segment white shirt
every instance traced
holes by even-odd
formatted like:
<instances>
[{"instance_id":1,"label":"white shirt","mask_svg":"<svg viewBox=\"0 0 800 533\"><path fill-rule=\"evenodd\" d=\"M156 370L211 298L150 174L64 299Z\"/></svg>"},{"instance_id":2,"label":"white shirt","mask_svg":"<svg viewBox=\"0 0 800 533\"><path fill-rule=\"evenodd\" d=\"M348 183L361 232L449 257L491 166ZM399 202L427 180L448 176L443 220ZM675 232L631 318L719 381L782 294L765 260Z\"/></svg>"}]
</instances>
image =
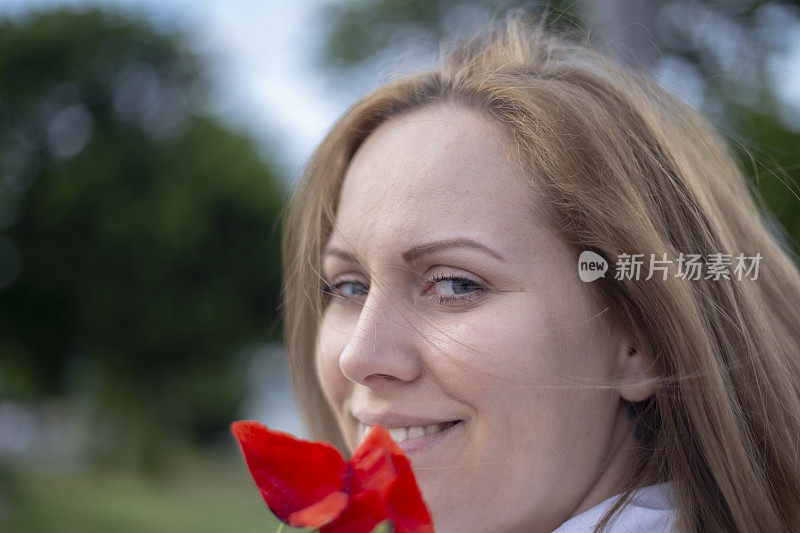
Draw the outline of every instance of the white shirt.
<instances>
[{"instance_id":1,"label":"white shirt","mask_svg":"<svg viewBox=\"0 0 800 533\"><path fill-rule=\"evenodd\" d=\"M614 518L607 529L608 533L672 533L677 510L672 500L670 482L662 483L641 488L635 491L624 508ZM614 503L620 495L618 494L583 512L569 519L551 533L592 533L594 526Z\"/></svg>"}]
</instances>

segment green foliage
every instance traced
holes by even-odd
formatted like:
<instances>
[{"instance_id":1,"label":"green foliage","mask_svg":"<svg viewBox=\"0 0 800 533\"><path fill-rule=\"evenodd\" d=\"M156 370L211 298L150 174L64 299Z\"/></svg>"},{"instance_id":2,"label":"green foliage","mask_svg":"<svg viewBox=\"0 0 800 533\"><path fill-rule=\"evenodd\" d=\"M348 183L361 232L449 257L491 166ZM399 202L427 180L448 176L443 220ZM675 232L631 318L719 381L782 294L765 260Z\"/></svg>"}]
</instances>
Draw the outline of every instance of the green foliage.
<instances>
[{"instance_id":1,"label":"green foliage","mask_svg":"<svg viewBox=\"0 0 800 533\"><path fill-rule=\"evenodd\" d=\"M762 108L741 108L733 103L729 108L728 119L734 123L736 134L732 136L731 141L744 169L750 176L753 190L763 202L769 221L774 224L774 233L783 241L785 246L796 253L800 250L800 187L798 183L800 176L800 133L787 127L781 120L775 109L769 109L775 102L766 102Z\"/></svg>"},{"instance_id":2,"label":"green foliage","mask_svg":"<svg viewBox=\"0 0 800 533\"><path fill-rule=\"evenodd\" d=\"M777 236L794 253L800 252L800 165L800 114L796 112L794 120L788 119L780 94L780 60L791 52L792 36L800 24L800 6L795 2L749 0L733 3L716 0L704 0L693 5L674 1L664 3L655 16L662 15L656 36L662 56L675 58L694 71L702 82L703 110L724 133L740 160L741 166L750 178L753 190ZM800 108L800 102L794 102L795 108Z\"/></svg>"},{"instance_id":3,"label":"green foliage","mask_svg":"<svg viewBox=\"0 0 800 533\"><path fill-rule=\"evenodd\" d=\"M279 252L277 218L284 192L274 171L261 160L252 142L202 114L205 83L198 60L188 53L177 36L160 34L142 20L97 9L79 12L64 9L30 15L20 21L0 23L0 206L0 396L35 397L74 393L90 396L101 416L126 420L118 440L155 442L165 434L189 432L201 438L226 428L244 394L237 352L250 342L278 338Z\"/></svg>"}]
</instances>

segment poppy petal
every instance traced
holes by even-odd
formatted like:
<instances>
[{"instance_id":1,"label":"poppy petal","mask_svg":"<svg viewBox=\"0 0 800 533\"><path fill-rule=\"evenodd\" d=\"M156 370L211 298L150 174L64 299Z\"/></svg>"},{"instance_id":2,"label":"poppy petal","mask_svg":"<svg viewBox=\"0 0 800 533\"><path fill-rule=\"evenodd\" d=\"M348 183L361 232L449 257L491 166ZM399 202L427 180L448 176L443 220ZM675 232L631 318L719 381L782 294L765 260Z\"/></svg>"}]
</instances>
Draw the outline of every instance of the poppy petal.
<instances>
[{"instance_id":1,"label":"poppy petal","mask_svg":"<svg viewBox=\"0 0 800 533\"><path fill-rule=\"evenodd\" d=\"M353 495L349 499L347 508L333 521L320 528L320 533L371 533L375 527L387 518L386 509L381 497L374 491L363 491Z\"/></svg>"},{"instance_id":2,"label":"poppy petal","mask_svg":"<svg viewBox=\"0 0 800 533\"><path fill-rule=\"evenodd\" d=\"M434 529L431 514L419 490L410 462L401 452L392 454L394 467L397 473L395 481L388 491L385 501L389 516L395 523L394 533L433 533Z\"/></svg>"},{"instance_id":3,"label":"poppy petal","mask_svg":"<svg viewBox=\"0 0 800 533\"><path fill-rule=\"evenodd\" d=\"M352 494L357 494L361 491L370 491L380 495L387 517L393 520L396 533L433 533L432 517L424 501L417 485L413 470L409 461L398 444L392 438L388 431L379 425L375 425L348 462L353 474Z\"/></svg>"},{"instance_id":4,"label":"poppy petal","mask_svg":"<svg viewBox=\"0 0 800 533\"><path fill-rule=\"evenodd\" d=\"M402 451L391 437L388 431L381 426L376 424L370 429L369 433L356 450L348 463L352 469L353 477L353 485L350 493L355 493L365 490L375 491L384 498L388 490L394 481L397 474L393 462L393 452L402 454Z\"/></svg>"},{"instance_id":5,"label":"poppy petal","mask_svg":"<svg viewBox=\"0 0 800 533\"><path fill-rule=\"evenodd\" d=\"M346 463L338 450L328 443L301 440L285 432L274 431L255 421L241 421L232 423L231 430L239 442L250 472L268 507L281 520L286 522L291 514L310 507L336 492L344 492L344 476L347 470Z\"/></svg>"},{"instance_id":6,"label":"poppy petal","mask_svg":"<svg viewBox=\"0 0 800 533\"><path fill-rule=\"evenodd\" d=\"M320 501L302 510L291 513L288 518L288 524L294 527L310 527L317 528L337 518L347 506L348 502L348 495L339 491L331 493Z\"/></svg>"}]
</instances>

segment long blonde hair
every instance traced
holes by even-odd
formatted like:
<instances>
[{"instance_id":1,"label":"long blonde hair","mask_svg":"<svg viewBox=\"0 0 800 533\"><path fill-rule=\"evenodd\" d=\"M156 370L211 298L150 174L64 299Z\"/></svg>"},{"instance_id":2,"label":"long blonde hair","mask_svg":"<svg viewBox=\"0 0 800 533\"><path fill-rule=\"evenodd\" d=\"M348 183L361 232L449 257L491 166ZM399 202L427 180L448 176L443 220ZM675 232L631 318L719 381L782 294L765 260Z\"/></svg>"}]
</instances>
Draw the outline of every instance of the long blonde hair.
<instances>
[{"instance_id":1,"label":"long blonde hair","mask_svg":"<svg viewBox=\"0 0 800 533\"><path fill-rule=\"evenodd\" d=\"M454 47L437 68L398 79L365 96L338 121L313 155L288 207L284 229L285 336L294 391L313 436L345 449L343 438L314 373L314 348L322 310L321 253L332 228L339 193L349 160L367 136L388 118L435 103L452 103L474 109L505 127L513 140L512 150L527 172L530 188L547 201L563 239L577 250L593 250L615 265L615 258L624 253L689 254L762 254L758 279L682 279L673 275L665 281L604 278L593 284L599 297L651 355L659 384L637 416L641 438L627 490L596 528L605 529L636 488L671 480L679 513L676 524L679 531L800 531L800 276L796 264L768 230L746 181L722 138L700 115L644 77L630 72L580 44L557 37L514 16L483 34Z\"/></svg>"}]
</instances>

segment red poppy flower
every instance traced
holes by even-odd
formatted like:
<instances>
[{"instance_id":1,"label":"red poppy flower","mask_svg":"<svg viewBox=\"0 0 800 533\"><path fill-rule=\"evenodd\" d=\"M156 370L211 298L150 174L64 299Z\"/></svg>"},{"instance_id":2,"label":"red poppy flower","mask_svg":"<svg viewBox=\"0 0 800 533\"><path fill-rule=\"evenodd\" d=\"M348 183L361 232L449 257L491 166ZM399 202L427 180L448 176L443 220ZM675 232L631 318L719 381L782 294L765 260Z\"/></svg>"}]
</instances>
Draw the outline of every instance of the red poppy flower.
<instances>
[{"instance_id":1,"label":"red poppy flower","mask_svg":"<svg viewBox=\"0 0 800 533\"><path fill-rule=\"evenodd\" d=\"M321 533L368 533L385 520L392 520L395 533L433 533L432 519L419 491L409 461L385 428L375 424L348 462L330 443L300 440L285 432L271 430L256 421L241 421L232 423L232 432L239 441L249 469L267 505L278 518L291 526L320 528Z\"/></svg>"}]
</instances>

